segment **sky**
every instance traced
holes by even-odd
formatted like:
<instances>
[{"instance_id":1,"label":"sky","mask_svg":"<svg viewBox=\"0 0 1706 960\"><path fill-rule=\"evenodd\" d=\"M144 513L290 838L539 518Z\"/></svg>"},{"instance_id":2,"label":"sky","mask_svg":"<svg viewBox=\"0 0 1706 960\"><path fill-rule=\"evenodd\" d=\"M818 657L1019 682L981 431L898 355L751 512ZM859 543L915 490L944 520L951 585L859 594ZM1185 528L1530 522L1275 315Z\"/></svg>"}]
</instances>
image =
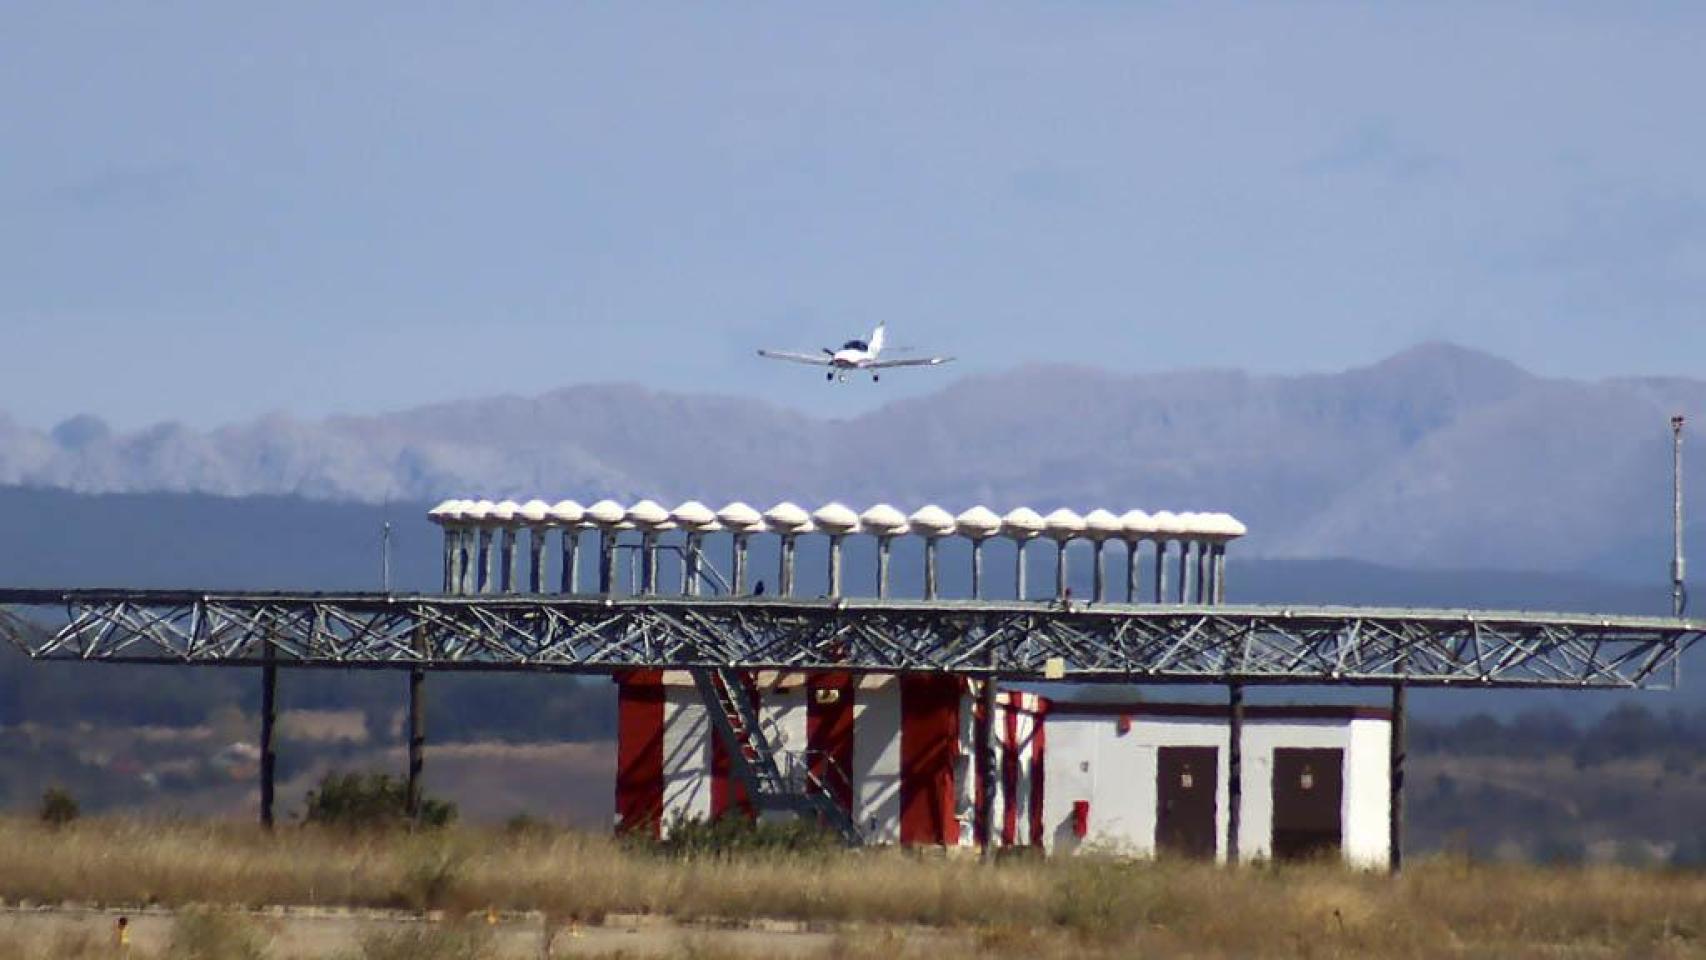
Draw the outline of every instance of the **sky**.
<instances>
[{"instance_id":1,"label":"sky","mask_svg":"<svg viewBox=\"0 0 1706 960\"><path fill-rule=\"evenodd\" d=\"M670 390L733 392L834 416L1035 360L1141 371L1214 366L1287 373L1361 366L1423 340L1455 340L1552 375L1693 374L1706 351L1706 4L1640 2L849 4L18 4L0 6L0 413L37 428L88 411L126 428L168 419L206 427L278 410L309 417L622 379ZM862 334L882 319L892 342L957 355L955 365L831 387L810 369L756 359L755 347L814 350Z\"/></svg>"}]
</instances>

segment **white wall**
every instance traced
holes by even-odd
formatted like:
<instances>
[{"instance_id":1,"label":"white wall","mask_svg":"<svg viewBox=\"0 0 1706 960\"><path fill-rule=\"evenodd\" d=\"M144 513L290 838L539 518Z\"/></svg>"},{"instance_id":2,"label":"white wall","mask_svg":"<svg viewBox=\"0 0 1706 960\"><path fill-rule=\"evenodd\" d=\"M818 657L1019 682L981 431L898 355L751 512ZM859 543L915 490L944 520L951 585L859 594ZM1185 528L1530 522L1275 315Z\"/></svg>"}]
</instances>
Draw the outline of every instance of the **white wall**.
<instances>
[{"instance_id":1,"label":"white wall","mask_svg":"<svg viewBox=\"0 0 1706 960\"><path fill-rule=\"evenodd\" d=\"M1157 804L1156 781L1159 748L1170 746L1214 747L1218 751L1216 797L1216 858L1225 860L1230 790L1227 723L1217 718L1133 717L1128 733L1119 735L1117 714L1088 716L1059 713L1048 716L1045 803L1045 842L1051 851L1070 852L1079 848L1147 856L1154 856ZM1257 859L1271 857L1273 814L1273 760L1275 747L1336 748L1345 750L1344 793L1341 812L1344 859L1363 866L1384 866L1388 849L1387 827L1389 724L1381 719L1259 719L1245 722L1240 828L1240 858ZM1090 800L1089 831L1081 846L1072 836L1071 809L1077 800Z\"/></svg>"},{"instance_id":2,"label":"white wall","mask_svg":"<svg viewBox=\"0 0 1706 960\"><path fill-rule=\"evenodd\" d=\"M706 711L694 687L670 682L666 679L663 718L663 825L665 830L679 817L707 819L710 814L710 741L713 736Z\"/></svg>"},{"instance_id":3,"label":"white wall","mask_svg":"<svg viewBox=\"0 0 1706 960\"><path fill-rule=\"evenodd\" d=\"M901 727L900 684L891 677L869 677L861 680L854 693L854 756L853 771L855 820L869 843L899 843Z\"/></svg>"}]
</instances>

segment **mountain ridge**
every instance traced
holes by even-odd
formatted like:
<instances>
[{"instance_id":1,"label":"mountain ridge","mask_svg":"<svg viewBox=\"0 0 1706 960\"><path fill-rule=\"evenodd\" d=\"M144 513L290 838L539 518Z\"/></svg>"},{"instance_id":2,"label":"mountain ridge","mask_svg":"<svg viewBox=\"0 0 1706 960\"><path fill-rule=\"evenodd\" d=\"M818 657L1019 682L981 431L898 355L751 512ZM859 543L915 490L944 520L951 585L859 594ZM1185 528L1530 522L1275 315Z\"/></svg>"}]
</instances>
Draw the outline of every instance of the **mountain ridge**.
<instances>
[{"instance_id":1,"label":"mountain ridge","mask_svg":"<svg viewBox=\"0 0 1706 960\"><path fill-rule=\"evenodd\" d=\"M736 395L688 394L636 384L579 384L544 392L449 401L385 413L302 420L281 413L201 431L170 422L123 433L86 414L42 432L0 415L0 482L92 493L162 492L298 496L337 502L429 501L451 496L780 500L1011 505L1228 510L1246 520L1252 531L1247 550L1274 556L1336 556L1417 567L1492 566L1513 569L1574 569L1657 538L1668 518L1668 414L1703 406L1706 383L1682 378L1623 377L1582 381L1536 375L1503 358L1444 342L1427 342L1351 370L1276 376L1217 367L1135 374L1080 364L1034 364L953 380L931 394L897 399L855 417L821 418Z\"/></svg>"}]
</instances>

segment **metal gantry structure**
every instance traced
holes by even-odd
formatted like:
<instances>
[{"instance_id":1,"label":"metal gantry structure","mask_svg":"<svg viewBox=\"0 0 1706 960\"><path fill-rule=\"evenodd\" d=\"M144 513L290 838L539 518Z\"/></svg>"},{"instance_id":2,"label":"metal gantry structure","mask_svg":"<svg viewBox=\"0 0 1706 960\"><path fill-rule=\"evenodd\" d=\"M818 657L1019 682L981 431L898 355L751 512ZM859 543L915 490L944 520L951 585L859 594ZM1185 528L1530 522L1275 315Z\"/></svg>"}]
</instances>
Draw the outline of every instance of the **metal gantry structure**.
<instances>
[{"instance_id":1,"label":"metal gantry structure","mask_svg":"<svg viewBox=\"0 0 1706 960\"><path fill-rule=\"evenodd\" d=\"M1392 692L1393 867L1401 854L1404 700L1406 687L1652 689L1676 685L1682 654L1706 632L1706 622L1667 618L1513 612L1225 604L1225 549L1243 528L1224 515L1072 514L971 510L956 516L928 507L908 517L888 507L857 513L834 504L811 514L785 503L762 515L737 503L716 514L691 502L671 512L644 501L628 509L607 502L588 509L511 504L434 516L445 528L444 592L431 594L32 589L0 590L0 636L37 660L256 667L263 671L261 819L271 823L275 687L279 668L391 668L409 672L409 797L416 810L426 737L423 694L426 672L465 670L615 674L634 669L691 671L703 690L753 671L943 672L986 681L1222 684L1230 693L1229 769L1240 767L1245 687L1294 684L1381 687ZM1057 546L1055 588L1048 599L1028 599L1021 549L1011 599L986 599L980 543L996 535L1052 538ZM840 543L855 532L878 539L877 597L842 596ZM830 538L828 594L817 598L793 596L794 539L810 532ZM888 596L890 542L908 534L925 540L924 600ZM971 538L971 597L943 598L937 584L936 542L952 534ZM733 752L746 753L756 796L779 767L739 710L717 727ZM757 531L780 538L778 594L752 597L747 588L746 542ZM1066 546L1073 539L1090 539L1095 547L1094 588L1088 600L1074 601L1067 587ZM1127 550L1124 599L1112 602L1103 568L1102 544L1124 540ZM638 594L619 595L614 560L628 531L641 565ZM599 530L597 590L583 591L577 576L580 530ZM714 529L732 534L728 578L713 572L701 538ZM656 561L660 549L682 557L679 590L666 591ZM549 592L547 535L560 537L562 592ZM778 805L809 810L823 798L778 796ZM1139 546L1155 544L1148 577L1139 578ZM532 525L525 572L517 534ZM1228 850L1237 859L1237 816L1228 825ZM680 543L659 543L672 530Z\"/></svg>"}]
</instances>

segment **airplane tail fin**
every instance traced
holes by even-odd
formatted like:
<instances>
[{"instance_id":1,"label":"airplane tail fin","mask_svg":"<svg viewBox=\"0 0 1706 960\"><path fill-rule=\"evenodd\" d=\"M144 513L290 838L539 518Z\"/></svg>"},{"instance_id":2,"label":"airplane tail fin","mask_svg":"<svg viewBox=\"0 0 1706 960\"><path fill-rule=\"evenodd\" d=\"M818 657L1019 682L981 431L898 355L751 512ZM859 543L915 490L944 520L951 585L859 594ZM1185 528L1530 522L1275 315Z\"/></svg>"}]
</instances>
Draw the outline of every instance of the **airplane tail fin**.
<instances>
[{"instance_id":1,"label":"airplane tail fin","mask_svg":"<svg viewBox=\"0 0 1706 960\"><path fill-rule=\"evenodd\" d=\"M868 342L869 352L873 358L881 353L884 345L885 335L885 324L879 323L873 332Z\"/></svg>"}]
</instances>

